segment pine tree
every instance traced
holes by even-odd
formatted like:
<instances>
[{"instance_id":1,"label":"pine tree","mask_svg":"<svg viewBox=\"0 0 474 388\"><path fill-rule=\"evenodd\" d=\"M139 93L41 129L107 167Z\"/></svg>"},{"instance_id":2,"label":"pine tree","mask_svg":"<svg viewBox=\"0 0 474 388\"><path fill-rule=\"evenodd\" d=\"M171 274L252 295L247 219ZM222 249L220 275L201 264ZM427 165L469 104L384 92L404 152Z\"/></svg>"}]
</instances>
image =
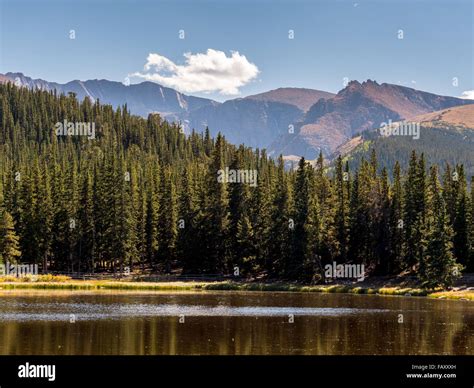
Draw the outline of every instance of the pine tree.
<instances>
[{"instance_id":1,"label":"pine tree","mask_svg":"<svg viewBox=\"0 0 474 388\"><path fill-rule=\"evenodd\" d=\"M38 208L37 203L37 189L35 186L35 180L31 177L24 173L21 179L20 186L20 206L19 213L21 217L19 225L20 246L20 250L24 256L28 258L28 261L32 264L38 264L39 258L39 244L37 231L38 227L36 212Z\"/></svg>"},{"instance_id":2,"label":"pine tree","mask_svg":"<svg viewBox=\"0 0 474 388\"><path fill-rule=\"evenodd\" d=\"M452 252L452 229L450 225L440 184L438 180L438 171L435 165L430 170L429 196L430 206L427 217L427 236L428 240L427 244L426 253L422 259L424 264L420 266L419 277L425 287L434 288L439 285L446 287L451 286L456 278L459 277L462 266L456 263L455 257Z\"/></svg>"},{"instance_id":3,"label":"pine tree","mask_svg":"<svg viewBox=\"0 0 474 388\"><path fill-rule=\"evenodd\" d=\"M349 208L349 249L348 249L351 261L360 262L363 260L363 240L360 238L364 232L366 225L361 202L359 187L359 172L356 170L351 185L351 190Z\"/></svg>"},{"instance_id":4,"label":"pine tree","mask_svg":"<svg viewBox=\"0 0 474 388\"><path fill-rule=\"evenodd\" d=\"M423 265L422 257L425 246L425 205L427 200L426 179L425 164L423 154L418 161L415 151L413 151L410 161L407 179L405 183L404 198L404 219L405 245L405 267L409 267L414 268L415 265Z\"/></svg>"},{"instance_id":5,"label":"pine tree","mask_svg":"<svg viewBox=\"0 0 474 388\"><path fill-rule=\"evenodd\" d=\"M3 211L0 215L0 257L5 264L7 262L12 263L16 263L21 256L21 252L19 248L19 238L16 233L13 218L9 212Z\"/></svg>"},{"instance_id":6,"label":"pine tree","mask_svg":"<svg viewBox=\"0 0 474 388\"><path fill-rule=\"evenodd\" d=\"M469 243L469 256L468 261L466 265L466 272L470 272L474 271L474 175L471 178L470 190L471 196L470 200L469 229L468 233L470 245Z\"/></svg>"},{"instance_id":7,"label":"pine tree","mask_svg":"<svg viewBox=\"0 0 474 388\"><path fill-rule=\"evenodd\" d=\"M146 203L145 226L145 241L146 261L152 268L156 266L157 262L158 241L157 238L157 208L156 206L157 202L153 185L149 184L145 194L146 196Z\"/></svg>"},{"instance_id":8,"label":"pine tree","mask_svg":"<svg viewBox=\"0 0 474 388\"><path fill-rule=\"evenodd\" d=\"M175 250L178 231L177 207L176 198L175 186L171 175L171 171L166 167L162 167L160 175L160 186L158 199L159 203L157 233L158 233L158 261L160 262L167 273L171 273L171 264L176 259L175 254Z\"/></svg>"},{"instance_id":9,"label":"pine tree","mask_svg":"<svg viewBox=\"0 0 474 388\"><path fill-rule=\"evenodd\" d=\"M257 210L252 212L248 212L254 235L252 241L255 246L255 258L252 267L253 272L259 272L266 268L270 253L271 240L273 236L270 234L272 205L272 195L274 191L275 178L275 174L272 170L273 162L269 160L265 151L256 150L253 162L256 165L258 174L258 188L250 187L251 196L248 208Z\"/></svg>"},{"instance_id":10,"label":"pine tree","mask_svg":"<svg viewBox=\"0 0 474 388\"><path fill-rule=\"evenodd\" d=\"M403 233L404 226L403 213L403 202L400 165L397 161L394 167L393 176L393 182L391 194L390 207L389 232L390 236L389 245L389 255L387 273L394 273L403 268L403 242L404 238Z\"/></svg>"},{"instance_id":11,"label":"pine tree","mask_svg":"<svg viewBox=\"0 0 474 388\"><path fill-rule=\"evenodd\" d=\"M38 180L38 207L36 213L37 221L39 226L38 231L38 254L40 261L42 258L42 272L48 272L48 263L50 256L52 237L51 239L52 231L52 219L53 213L51 197L50 177L46 166L41 169L37 165L35 174Z\"/></svg>"},{"instance_id":12,"label":"pine tree","mask_svg":"<svg viewBox=\"0 0 474 388\"><path fill-rule=\"evenodd\" d=\"M453 225L455 220L456 212L456 202L458 195L458 191L459 187L458 182L458 173L455 169L453 172L450 165L446 163L445 170L443 176L443 197L447 207L447 212L449 219L450 224Z\"/></svg>"},{"instance_id":13,"label":"pine tree","mask_svg":"<svg viewBox=\"0 0 474 388\"><path fill-rule=\"evenodd\" d=\"M391 239L390 216L391 212L390 193L388 178L388 174L386 169L384 166L380 179L379 208L379 214L377 218L378 227L376 233L376 242L375 246L377 261L377 267L376 271L380 274L386 274L391 272L394 266L390 259L390 243Z\"/></svg>"},{"instance_id":14,"label":"pine tree","mask_svg":"<svg viewBox=\"0 0 474 388\"><path fill-rule=\"evenodd\" d=\"M205 200L205 224L206 230L203 237L206 242L207 254L203 257L202 270L208 273L224 271L224 264L226 261L226 239L228 231L229 220L228 207L228 183L224 180L218 181L219 173L225 171L224 140L220 132L217 137L206 179L207 192L207 196Z\"/></svg>"},{"instance_id":15,"label":"pine tree","mask_svg":"<svg viewBox=\"0 0 474 388\"><path fill-rule=\"evenodd\" d=\"M454 246L454 254L458 262L465 266L468 264L469 247L468 224L468 217L469 207L466 179L464 171L464 167L461 165L456 167L457 186L457 190L454 206L454 219L452 222L452 226L454 230L453 244Z\"/></svg>"},{"instance_id":16,"label":"pine tree","mask_svg":"<svg viewBox=\"0 0 474 388\"><path fill-rule=\"evenodd\" d=\"M232 268L238 267L248 274L252 269L252 264L255 260L256 253L253 248L253 243L254 233L249 213L250 199L249 185L245 183L235 183L229 185L229 236L235 236L235 238L230 238L228 249L229 261L227 264L227 272L232 272ZM244 155L244 148L240 147L235 154L232 162L230 165L230 170L238 171L244 169L243 161Z\"/></svg>"},{"instance_id":17,"label":"pine tree","mask_svg":"<svg viewBox=\"0 0 474 388\"><path fill-rule=\"evenodd\" d=\"M288 278L296 279L302 275L308 251L308 229L307 225L310 208L310 201L311 189L310 178L313 173L312 167L305 161L303 156L299 162L296 174L295 186L294 190L295 194L294 217L294 229L292 245L292 253L286 265L285 274Z\"/></svg>"},{"instance_id":18,"label":"pine tree","mask_svg":"<svg viewBox=\"0 0 474 388\"><path fill-rule=\"evenodd\" d=\"M268 254L268 258L266 262L265 267L269 275L273 278L282 276L285 271L285 265L291 258L291 243L293 232L293 224L291 204L291 193L287 175L285 174L283 157L280 155L278 162L278 168L276 178L276 183L273 190L272 197L272 203L270 219L270 228L269 233L272 237L269 241Z\"/></svg>"},{"instance_id":19,"label":"pine tree","mask_svg":"<svg viewBox=\"0 0 474 388\"><path fill-rule=\"evenodd\" d=\"M79 220L80 236L78 244L79 256L84 262L85 270L93 273L95 268L94 258L96 249L95 232L94 207L93 182L91 173L89 172L84 175L81 190L81 201L83 205L80 209L78 218Z\"/></svg>"},{"instance_id":20,"label":"pine tree","mask_svg":"<svg viewBox=\"0 0 474 388\"><path fill-rule=\"evenodd\" d=\"M339 261L346 262L348 257L349 239L349 184L349 173L348 168L343 172L342 158L340 155L336 161L334 184L336 200L335 224L336 232L336 237L339 247Z\"/></svg>"},{"instance_id":21,"label":"pine tree","mask_svg":"<svg viewBox=\"0 0 474 388\"><path fill-rule=\"evenodd\" d=\"M114 221L116 236L114 240L114 261L118 263L120 272L122 275L125 266L129 268L133 262L133 257L136 257L135 244L136 240L135 229L135 222L133 210L133 197L132 193L133 189L133 182L131 178L132 171L126 167L125 161L121 158L117 163L115 180L118 188L115 197L115 214L116 220Z\"/></svg>"},{"instance_id":22,"label":"pine tree","mask_svg":"<svg viewBox=\"0 0 474 388\"><path fill-rule=\"evenodd\" d=\"M184 168L181 177L181 184L178 209L178 225L177 248L177 255L183 268L183 273L197 273L199 260L195 253L199 250L196 238L197 233L195 221L197 213L196 205L197 199L195 196L195 192L192 174L192 170L188 168Z\"/></svg>"},{"instance_id":23,"label":"pine tree","mask_svg":"<svg viewBox=\"0 0 474 388\"><path fill-rule=\"evenodd\" d=\"M324 273L322 260L322 256L327 249L327 245L324 243L324 239L329 235L322 233L323 226L320 218L321 214L319 202L314 183L310 182L307 220L304 225L306 237L306 246L305 259L303 273L300 277L304 280L313 282L317 282L324 279Z\"/></svg>"},{"instance_id":24,"label":"pine tree","mask_svg":"<svg viewBox=\"0 0 474 388\"><path fill-rule=\"evenodd\" d=\"M316 196L317 204L319 213L317 217L318 221L321 225L320 231L321 237L319 253L326 262L334 260L340 253L340 248L336 230L335 217L336 203L337 199L334 194L330 179L326 176L322 151L320 153L313 173L309 172L311 181L314 181L314 196ZM314 170L311 167L310 171Z\"/></svg>"},{"instance_id":25,"label":"pine tree","mask_svg":"<svg viewBox=\"0 0 474 388\"><path fill-rule=\"evenodd\" d=\"M371 167L367 161L363 160L360 169L355 175L353 183L350 208L351 218L351 246L350 250L353 261L367 265L372 265L374 260L373 245L373 227L370 215L371 210L374 205L374 199L372 191L372 176Z\"/></svg>"}]
</instances>

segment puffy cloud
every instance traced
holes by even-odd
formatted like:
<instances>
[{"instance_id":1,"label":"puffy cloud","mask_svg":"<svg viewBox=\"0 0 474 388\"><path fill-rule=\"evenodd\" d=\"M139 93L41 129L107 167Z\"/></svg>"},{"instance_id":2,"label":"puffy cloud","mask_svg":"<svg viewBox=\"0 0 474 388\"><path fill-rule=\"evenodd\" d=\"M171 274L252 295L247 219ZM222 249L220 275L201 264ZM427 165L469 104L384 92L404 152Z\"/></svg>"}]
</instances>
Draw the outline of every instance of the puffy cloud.
<instances>
[{"instance_id":1,"label":"puffy cloud","mask_svg":"<svg viewBox=\"0 0 474 388\"><path fill-rule=\"evenodd\" d=\"M474 101L474 90L467 90L469 91L464 91L461 96L461 98L468 99L473 99Z\"/></svg>"},{"instance_id":2,"label":"puffy cloud","mask_svg":"<svg viewBox=\"0 0 474 388\"><path fill-rule=\"evenodd\" d=\"M236 51L231 52L229 57L222 51L212 49L208 49L205 53L184 53L185 65L178 65L166 57L156 53L149 53L143 72L137 72L129 75L158 83L164 86L173 88L183 92L189 93L202 92L206 93L217 92L224 95L235 95L240 93L239 88L243 86L256 78L259 73L258 67L254 64L248 61L245 56Z\"/></svg>"}]
</instances>

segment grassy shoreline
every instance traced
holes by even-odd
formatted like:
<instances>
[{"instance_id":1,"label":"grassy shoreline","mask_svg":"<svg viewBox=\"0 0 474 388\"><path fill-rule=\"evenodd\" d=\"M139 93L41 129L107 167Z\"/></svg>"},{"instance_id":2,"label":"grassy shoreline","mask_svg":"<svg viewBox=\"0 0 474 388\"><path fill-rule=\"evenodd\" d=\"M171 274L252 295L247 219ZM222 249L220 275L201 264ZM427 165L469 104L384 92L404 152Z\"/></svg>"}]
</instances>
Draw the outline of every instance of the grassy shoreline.
<instances>
[{"instance_id":1,"label":"grassy shoreline","mask_svg":"<svg viewBox=\"0 0 474 388\"><path fill-rule=\"evenodd\" d=\"M474 300L474 290L456 290L449 291L438 290L432 291L420 288L399 286L370 286L342 285L338 284L332 285L314 285L316 286L285 283L271 283L237 282L226 281L220 282L141 282L90 280L69 280L58 282L0 282L0 290L85 290L98 291L102 290L133 291L260 291L340 293L363 294L390 296L426 296L432 298L445 299Z\"/></svg>"}]
</instances>

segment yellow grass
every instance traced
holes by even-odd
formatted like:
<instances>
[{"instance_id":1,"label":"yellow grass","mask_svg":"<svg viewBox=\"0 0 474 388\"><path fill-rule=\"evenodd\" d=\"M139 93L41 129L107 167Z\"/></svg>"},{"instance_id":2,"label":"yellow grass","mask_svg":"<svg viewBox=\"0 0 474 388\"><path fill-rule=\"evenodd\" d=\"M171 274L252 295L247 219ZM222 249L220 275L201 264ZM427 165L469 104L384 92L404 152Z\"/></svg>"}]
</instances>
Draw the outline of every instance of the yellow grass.
<instances>
[{"instance_id":1,"label":"yellow grass","mask_svg":"<svg viewBox=\"0 0 474 388\"><path fill-rule=\"evenodd\" d=\"M474 291L465 290L447 291L436 290L435 292L418 288L396 287L366 287L347 285L317 285L313 286L285 283L265 283L224 281L220 282L199 282L187 281L165 282L146 282L89 280L72 280L66 277L47 277L39 278L34 281L14 281L2 277L0 281L0 290L59 290L118 291L123 290L140 291L265 291L308 292L367 294L372 294L398 296L428 296L432 298L474 300Z\"/></svg>"},{"instance_id":2,"label":"yellow grass","mask_svg":"<svg viewBox=\"0 0 474 388\"><path fill-rule=\"evenodd\" d=\"M472 290L461 290L457 291L444 291L431 293L429 296L430 298L447 299L467 300L474 301L474 291Z\"/></svg>"}]
</instances>

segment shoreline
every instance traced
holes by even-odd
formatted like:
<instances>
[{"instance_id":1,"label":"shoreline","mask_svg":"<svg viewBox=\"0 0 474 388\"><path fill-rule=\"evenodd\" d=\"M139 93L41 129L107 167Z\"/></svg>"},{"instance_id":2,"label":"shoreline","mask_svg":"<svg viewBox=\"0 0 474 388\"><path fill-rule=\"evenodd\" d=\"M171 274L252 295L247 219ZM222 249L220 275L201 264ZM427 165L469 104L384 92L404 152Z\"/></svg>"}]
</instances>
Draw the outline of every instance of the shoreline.
<instances>
[{"instance_id":1,"label":"shoreline","mask_svg":"<svg viewBox=\"0 0 474 388\"><path fill-rule=\"evenodd\" d=\"M235 282L230 281L212 282L179 281L173 282L147 282L108 280L68 280L59 282L0 282L0 291L45 290L84 291L158 291L245 291L278 292L302 292L337 293L366 295L426 297L438 299L446 299L474 301L474 290L470 289L436 290L430 290L414 287L409 287L401 285L377 286L363 285L365 286L340 284L328 285L308 285L285 283L281 282L277 283Z\"/></svg>"}]
</instances>

